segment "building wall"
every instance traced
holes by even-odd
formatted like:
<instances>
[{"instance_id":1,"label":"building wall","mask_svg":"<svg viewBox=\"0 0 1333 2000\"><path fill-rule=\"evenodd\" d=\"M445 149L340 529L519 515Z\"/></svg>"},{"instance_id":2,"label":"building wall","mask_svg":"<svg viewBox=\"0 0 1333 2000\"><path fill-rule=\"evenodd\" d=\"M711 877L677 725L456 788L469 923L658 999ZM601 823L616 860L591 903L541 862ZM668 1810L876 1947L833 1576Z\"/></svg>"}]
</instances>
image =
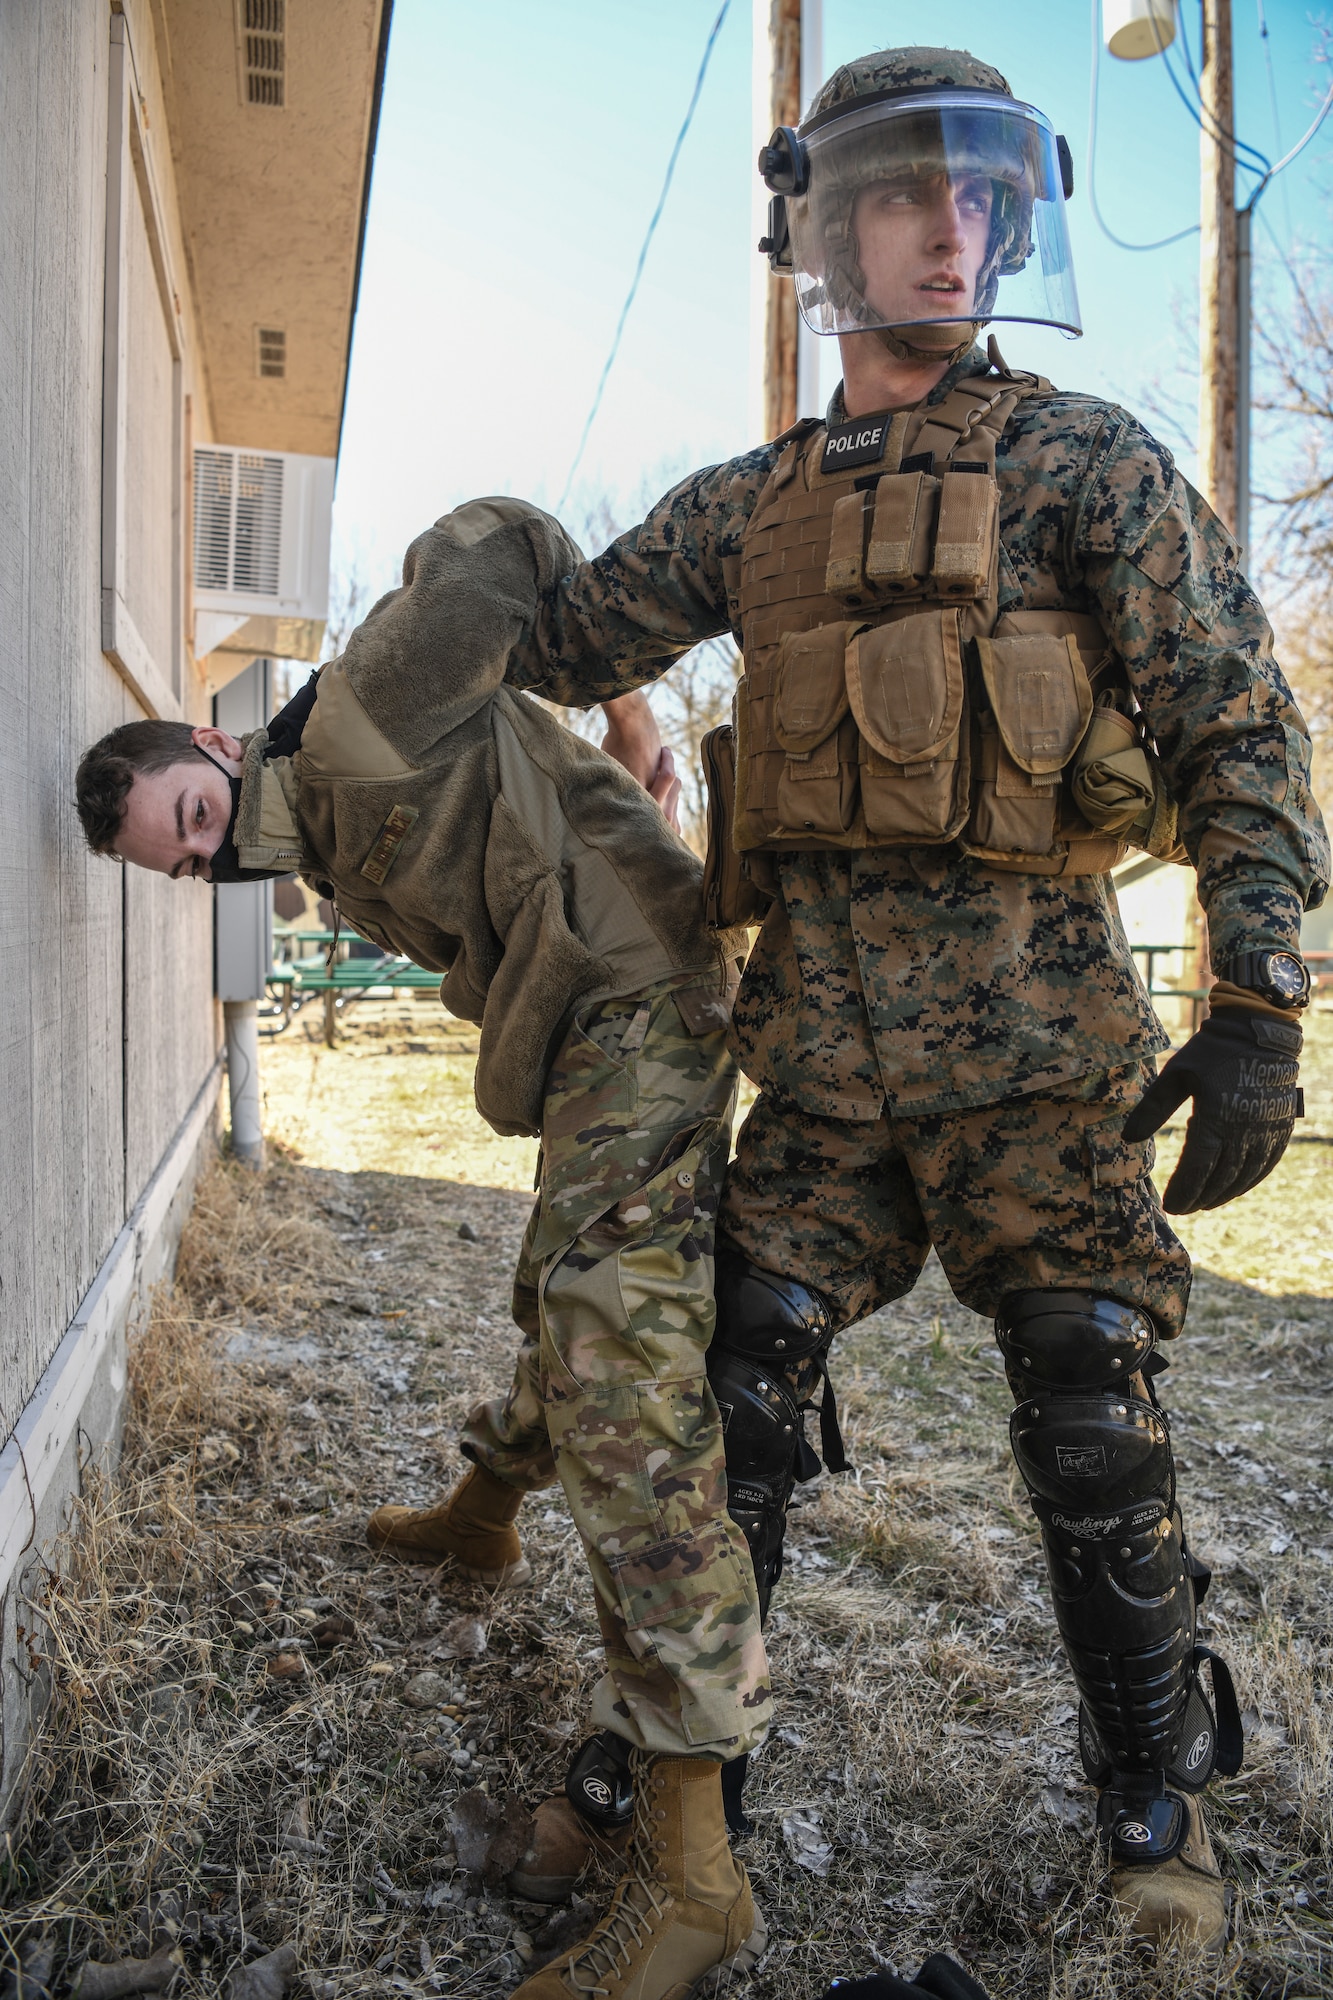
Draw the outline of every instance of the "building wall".
<instances>
[{"instance_id":1,"label":"building wall","mask_svg":"<svg viewBox=\"0 0 1333 2000\"><path fill-rule=\"evenodd\" d=\"M71 803L76 762L89 741L146 711L102 650L103 386L109 82L113 15L106 0L24 0L0 10L0 611L0 958L6 987L0 1025L0 1439L7 1439L130 1213L210 1073L216 1049L210 893L124 870L86 854ZM140 634L181 714L206 719L206 705L184 649L183 511L185 398L197 435L208 435L207 394L196 373L188 287L165 291L162 258L185 269L171 194L171 161L152 111L161 98L149 10L132 5L130 25L152 159L134 174L122 277L126 287L128 403L123 582ZM144 212L148 166L167 222L156 245Z\"/></svg>"}]
</instances>

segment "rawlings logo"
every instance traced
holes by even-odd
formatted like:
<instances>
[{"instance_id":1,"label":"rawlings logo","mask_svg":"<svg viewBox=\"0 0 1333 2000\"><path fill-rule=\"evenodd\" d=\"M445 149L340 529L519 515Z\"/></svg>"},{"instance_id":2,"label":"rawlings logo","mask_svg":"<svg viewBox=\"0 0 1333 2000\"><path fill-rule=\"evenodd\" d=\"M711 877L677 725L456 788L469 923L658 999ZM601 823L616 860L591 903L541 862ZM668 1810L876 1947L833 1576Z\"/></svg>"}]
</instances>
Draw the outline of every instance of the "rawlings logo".
<instances>
[{"instance_id":1,"label":"rawlings logo","mask_svg":"<svg viewBox=\"0 0 1333 2000\"><path fill-rule=\"evenodd\" d=\"M1115 1534L1120 1529L1122 1517L1118 1515L1070 1517L1055 1512L1052 1516L1052 1524L1075 1537L1083 1539L1094 1539Z\"/></svg>"},{"instance_id":2,"label":"rawlings logo","mask_svg":"<svg viewBox=\"0 0 1333 2000\"><path fill-rule=\"evenodd\" d=\"M611 1789L604 1780L591 1775L583 1780L582 1789L591 1802L602 1808L608 1808L613 1802L613 1795Z\"/></svg>"},{"instance_id":3,"label":"rawlings logo","mask_svg":"<svg viewBox=\"0 0 1333 2000\"><path fill-rule=\"evenodd\" d=\"M1185 1759L1186 1769L1192 1772L1196 1771L1208 1755L1212 1741L1211 1731L1205 1730L1194 1740Z\"/></svg>"},{"instance_id":4,"label":"rawlings logo","mask_svg":"<svg viewBox=\"0 0 1333 2000\"><path fill-rule=\"evenodd\" d=\"M1106 1474L1107 1467L1104 1446L1096 1445L1078 1446L1056 1446L1057 1469L1064 1477L1088 1477Z\"/></svg>"},{"instance_id":5,"label":"rawlings logo","mask_svg":"<svg viewBox=\"0 0 1333 2000\"><path fill-rule=\"evenodd\" d=\"M1115 1829L1115 1837L1119 1840L1134 1845L1150 1844L1152 1840L1151 1830L1143 1822L1135 1820L1127 1820L1120 1823Z\"/></svg>"}]
</instances>

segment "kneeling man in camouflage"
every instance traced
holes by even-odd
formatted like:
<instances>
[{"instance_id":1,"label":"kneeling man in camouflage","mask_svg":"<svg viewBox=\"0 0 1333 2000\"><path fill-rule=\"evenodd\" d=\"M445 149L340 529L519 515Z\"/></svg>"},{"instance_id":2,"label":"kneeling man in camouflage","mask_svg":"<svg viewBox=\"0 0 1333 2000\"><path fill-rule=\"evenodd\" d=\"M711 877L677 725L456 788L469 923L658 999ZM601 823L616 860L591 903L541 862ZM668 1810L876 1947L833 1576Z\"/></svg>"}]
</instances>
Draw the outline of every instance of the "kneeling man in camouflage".
<instances>
[{"instance_id":1,"label":"kneeling man in camouflage","mask_svg":"<svg viewBox=\"0 0 1333 2000\"><path fill-rule=\"evenodd\" d=\"M649 1964L647 1993L686 1992L717 1966L746 1970L765 1942L747 1877L727 1846L720 1771L762 1740L772 1706L749 1547L728 1513L723 1431L704 1365L713 1326L713 1233L736 1079L724 1042L739 939L705 930L699 865L628 771L503 683L510 653L544 592L581 560L554 521L519 502L480 501L447 515L408 549L402 587L379 601L345 648L270 725L239 741L224 731L156 720L122 727L87 752L78 771L78 809L92 848L179 879L244 880L299 869L361 934L441 973L444 1004L481 1027L476 1104L498 1133L540 1135L543 1170L513 1295L524 1342L510 1395L473 1413L462 1441L472 1469L441 1509L380 1509L371 1539L410 1552L452 1554L484 1581L516 1580L522 1562L513 1523L525 1492L561 1481L588 1554L607 1661L593 1719L628 1745L636 1823L628 1875L579 1962ZM531 1984L562 1993L560 1960Z\"/></svg>"}]
</instances>

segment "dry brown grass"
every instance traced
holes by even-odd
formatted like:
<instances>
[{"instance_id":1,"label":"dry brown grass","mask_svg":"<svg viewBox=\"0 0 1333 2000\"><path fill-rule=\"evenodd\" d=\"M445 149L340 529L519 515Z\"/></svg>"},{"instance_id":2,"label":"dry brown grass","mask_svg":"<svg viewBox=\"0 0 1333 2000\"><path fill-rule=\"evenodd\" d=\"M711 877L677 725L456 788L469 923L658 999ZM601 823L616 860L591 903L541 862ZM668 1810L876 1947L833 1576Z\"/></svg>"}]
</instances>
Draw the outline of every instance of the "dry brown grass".
<instances>
[{"instance_id":1,"label":"dry brown grass","mask_svg":"<svg viewBox=\"0 0 1333 2000\"><path fill-rule=\"evenodd\" d=\"M173 1290L138 1347L122 1476L88 1494L44 1594L40 1668L52 1690L5 1867L0 1926L11 1945L44 1937L56 1946L54 1983L79 1963L182 1936L178 1995L213 1995L233 1964L292 1939L310 2000L362 1994L497 1996L520 1978L544 1917L458 1870L453 1841L458 1796L478 1787L534 1801L559 1780L596 1666L595 1629L577 1539L559 1495L530 1500L520 1520L537 1575L531 1588L496 1600L451 1574L372 1561L360 1537L366 1512L382 1498L428 1499L454 1477L453 1429L475 1396L503 1384L512 1345L506 1285L528 1206L515 1164L491 1186L443 1177L456 1155L431 1150L420 1078L428 1068L441 1131L467 1131L466 1076L454 1055L397 1045L373 1016L333 1058L294 1043L266 1065L272 1124L304 1122L304 1160L281 1156L260 1180L221 1166L202 1183ZM807 2000L836 1972L953 1949L1005 2000L1178 2000L1210 1994L1273 2000L1333 1994L1329 1877L1333 1744L1328 1678L1333 1542L1326 1412L1333 1365L1333 1249L1321 1145L1298 1147L1252 1208L1210 1219L1190 1225L1204 1251L1193 1315L1165 1385L1179 1443L1188 1526L1219 1574L1206 1608L1209 1636L1233 1662L1248 1718L1246 1770L1211 1793L1210 1825L1237 1890L1238 1943L1215 1972L1184 1951L1151 1960L1129 1945L1105 1901L1073 1744L1071 1691L1052 1631L1037 1539L1005 1446L1008 1398L987 1326L955 1304L934 1265L913 1295L845 1336L837 1365L855 1474L805 1492L769 1633L780 1720L754 1769L747 1859L773 1929L773 1948L746 1990L756 2000ZM781 1826L796 1806L817 1811L833 1857L824 1879L795 1864ZM462 1614L476 1614L488 1635L482 1659L440 1660L439 1639ZM416 1710L402 1696L423 1666L446 1676L449 1706ZM361 1077L377 1109L349 1147L342 1126ZM413 1172L394 1171L394 1105L407 1103ZM1325 1022L1309 1070L1318 1103L1327 1062ZM1273 1254L1298 1202L1295 1259ZM292 1679L268 1671L282 1654L301 1662Z\"/></svg>"}]
</instances>

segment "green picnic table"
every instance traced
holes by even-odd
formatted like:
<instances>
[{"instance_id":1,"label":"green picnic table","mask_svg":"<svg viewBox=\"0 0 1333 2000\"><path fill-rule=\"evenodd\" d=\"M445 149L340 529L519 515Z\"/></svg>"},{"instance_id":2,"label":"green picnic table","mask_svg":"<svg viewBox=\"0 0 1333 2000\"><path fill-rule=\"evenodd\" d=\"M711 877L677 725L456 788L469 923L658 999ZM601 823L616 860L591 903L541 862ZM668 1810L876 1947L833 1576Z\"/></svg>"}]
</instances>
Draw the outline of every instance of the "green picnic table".
<instances>
[{"instance_id":1,"label":"green picnic table","mask_svg":"<svg viewBox=\"0 0 1333 2000\"><path fill-rule=\"evenodd\" d=\"M332 1048L336 1041L337 1009L373 989L438 990L441 974L421 967L402 956L386 954L376 958L356 958L336 961L330 966L323 954L274 964L269 972L269 984L281 1002L284 1020L290 1020L294 1002L313 994L323 995L325 1043ZM324 941L333 942L330 932Z\"/></svg>"}]
</instances>

